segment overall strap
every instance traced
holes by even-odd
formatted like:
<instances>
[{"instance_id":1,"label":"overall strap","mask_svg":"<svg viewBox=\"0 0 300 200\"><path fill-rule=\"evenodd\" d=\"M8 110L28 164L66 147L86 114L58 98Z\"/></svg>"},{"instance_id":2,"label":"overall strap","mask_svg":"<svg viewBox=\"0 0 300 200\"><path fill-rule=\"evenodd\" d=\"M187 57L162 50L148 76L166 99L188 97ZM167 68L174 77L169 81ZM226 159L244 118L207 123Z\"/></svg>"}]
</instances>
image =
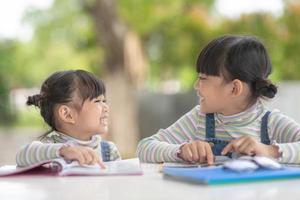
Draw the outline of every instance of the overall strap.
<instances>
[{"instance_id":1,"label":"overall strap","mask_svg":"<svg viewBox=\"0 0 300 200\"><path fill-rule=\"evenodd\" d=\"M215 126L214 113L209 113L207 114L206 115L206 139L211 138L215 138Z\"/></svg>"},{"instance_id":2,"label":"overall strap","mask_svg":"<svg viewBox=\"0 0 300 200\"><path fill-rule=\"evenodd\" d=\"M107 141L103 140L99 143L101 144L101 148L102 160L105 162L110 161L110 152L109 143Z\"/></svg>"},{"instance_id":3,"label":"overall strap","mask_svg":"<svg viewBox=\"0 0 300 200\"><path fill-rule=\"evenodd\" d=\"M263 117L261 123L261 142L264 144L269 145L270 143L270 141L268 133L268 118L271 112L269 111L267 111Z\"/></svg>"},{"instance_id":4,"label":"overall strap","mask_svg":"<svg viewBox=\"0 0 300 200\"><path fill-rule=\"evenodd\" d=\"M229 142L228 140L220 139L215 137L215 122L214 113L210 113L206 114L206 137L205 141L206 141L211 145L212 151L215 156L220 156L223 149ZM233 154L229 153L225 156L227 156L231 157L232 155Z\"/></svg>"}]
</instances>

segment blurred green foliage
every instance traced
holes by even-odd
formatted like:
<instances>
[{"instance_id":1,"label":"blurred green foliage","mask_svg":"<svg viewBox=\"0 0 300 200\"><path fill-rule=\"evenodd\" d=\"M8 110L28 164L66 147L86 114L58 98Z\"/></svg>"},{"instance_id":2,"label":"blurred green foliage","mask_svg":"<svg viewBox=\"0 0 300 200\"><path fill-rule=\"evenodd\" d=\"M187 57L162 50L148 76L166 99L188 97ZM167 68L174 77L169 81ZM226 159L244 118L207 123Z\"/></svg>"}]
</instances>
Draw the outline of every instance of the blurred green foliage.
<instances>
[{"instance_id":1,"label":"blurred green foliage","mask_svg":"<svg viewBox=\"0 0 300 200\"><path fill-rule=\"evenodd\" d=\"M39 128L44 127L45 129L49 129L47 124L45 123L40 115L39 110L36 108L30 107L32 108L28 108L19 112L18 111L18 116L17 120L14 124L14 127L25 127L29 126L31 128Z\"/></svg>"},{"instance_id":2,"label":"blurred green foliage","mask_svg":"<svg viewBox=\"0 0 300 200\"><path fill-rule=\"evenodd\" d=\"M285 10L282 16L277 18L267 13L257 13L244 15L237 19L220 19L220 16L216 16L213 9L214 0L199 1L193 0L169 0L165 1L151 0L146 1L132 0L117 1L119 15L129 28L137 33L142 41L150 66L149 84L171 78L180 79L186 89L190 88L194 79L194 65L198 54L205 44L217 36L225 34L252 34L261 38L269 50L274 67L274 74L272 78L276 80L300 80L300 71L298 65L300 57L296 55L300 48L300 40L298 36L300 31L300 25L297 20L300 16L299 4L290 4L286 2ZM96 45L95 31L91 17L82 7L81 1L68 0L62 1L56 0L49 10L40 10L34 9L28 10L23 21L30 24L34 27L34 35L31 41L25 42L16 42L14 56L15 63L9 68L13 86L37 86L50 73L59 69L82 68L101 74L101 64L103 60L103 49Z\"/></svg>"},{"instance_id":3,"label":"blurred green foliage","mask_svg":"<svg viewBox=\"0 0 300 200\"><path fill-rule=\"evenodd\" d=\"M0 125L8 126L9 125L14 121L15 116L11 106L10 107L9 95L11 87L12 79L13 78L9 75L14 72L13 71L14 69L10 67L15 66L14 54L16 50L16 46L14 41L6 41L4 42L0 42Z\"/></svg>"},{"instance_id":4,"label":"blurred green foliage","mask_svg":"<svg viewBox=\"0 0 300 200\"><path fill-rule=\"evenodd\" d=\"M190 89L196 77L195 68L195 62L198 54L205 44L215 37L225 34L250 34L258 37L267 45L274 68L271 78L276 81L281 80L300 80L300 57L298 53L300 49L300 3L285 1L285 9L282 16L275 17L267 13L256 13L244 15L236 19L225 19L215 14L213 7L215 1L211 0L200 1L194 0L167 0L163 1L155 0L141 1L137 0L116 1L119 15L129 28L137 33L143 44L150 67L146 87L155 88L162 81L168 79L180 79L184 89ZM80 68L100 74L102 70L101 66L104 52L102 48L96 45L95 31L91 17L82 7L82 0L55 0L51 8L45 10L29 9L24 17L24 22L34 27L34 34L31 41L0 41L0 122L10 121L14 116L8 102L9 89L20 87L30 87L39 85L48 75L56 70Z\"/></svg>"}]
</instances>

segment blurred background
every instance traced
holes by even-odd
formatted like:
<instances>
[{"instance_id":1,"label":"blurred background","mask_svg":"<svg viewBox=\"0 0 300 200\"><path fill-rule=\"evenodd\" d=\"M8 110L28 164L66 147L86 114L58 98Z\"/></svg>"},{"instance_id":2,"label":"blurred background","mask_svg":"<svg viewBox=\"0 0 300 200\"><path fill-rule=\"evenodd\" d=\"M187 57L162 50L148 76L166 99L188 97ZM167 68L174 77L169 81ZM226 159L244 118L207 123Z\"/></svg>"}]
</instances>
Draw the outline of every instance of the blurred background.
<instances>
[{"instance_id":1,"label":"blurred background","mask_svg":"<svg viewBox=\"0 0 300 200\"><path fill-rule=\"evenodd\" d=\"M199 52L209 40L224 34L250 34L259 37L265 44L270 54L274 69L271 78L279 87L279 95L269 104L300 122L299 104L300 100L300 28L300 0L294 0L163 0L20 0L0 1L0 164L14 163L15 152L23 145L39 136L48 129L39 114L39 110L33 107L26 107L25 102L28 95L38 93L43 80L56 70L75 69L83 69L93 72L106 82L107 96L110 107L110 131L106 138L115 142L124 158L134 157L138 140L156 133L159 128L165 128L196 105L198 100L192 86L196 79L195 64Z\"/></svg>"}]
</instances>

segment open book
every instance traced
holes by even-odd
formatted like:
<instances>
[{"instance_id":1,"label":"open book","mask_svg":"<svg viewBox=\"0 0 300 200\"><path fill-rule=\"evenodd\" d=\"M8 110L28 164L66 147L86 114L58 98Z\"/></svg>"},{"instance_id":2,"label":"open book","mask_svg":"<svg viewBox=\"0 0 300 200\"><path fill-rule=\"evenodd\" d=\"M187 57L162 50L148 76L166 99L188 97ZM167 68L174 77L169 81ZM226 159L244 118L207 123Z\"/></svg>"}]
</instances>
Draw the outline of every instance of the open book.
<instances>
[{"instance_id":1,"label":"open book","mask_svg":"<svg viewBox=\"0 0 300 200\"><path fill-rule=\"evenodd\" d=\"M178 168L196 168L207 167L223 165L224 163L225 162L231 160L229 157L225 156L215 156L215 159L213 165L209 165L206 163L201 164L199 163L177 163L165 162L163 163L163 167Z\"/></svg>"},{"instance_id":2,"label":"open book","mask_svg":"<svg viewBox=\"0 0 300 200\"><path fill-rule=\"evenodd\" d=\"M101 169L99 165L82 165L84 166L79 165L77 161L74 161L68 164L64 159L60 158L59 159L55 159L41 162L27 167L18 167L15 165L6 165L0 167L0 176L5 176L23 173L27 173L34 172L34 174L41 174L48 173L61 176L76 175L91 175L95 176L112 175L142 175L143 173L141 168L139 159L137 158L115 161L105 162L106 169Z\"/></svg>"}]
</instances>

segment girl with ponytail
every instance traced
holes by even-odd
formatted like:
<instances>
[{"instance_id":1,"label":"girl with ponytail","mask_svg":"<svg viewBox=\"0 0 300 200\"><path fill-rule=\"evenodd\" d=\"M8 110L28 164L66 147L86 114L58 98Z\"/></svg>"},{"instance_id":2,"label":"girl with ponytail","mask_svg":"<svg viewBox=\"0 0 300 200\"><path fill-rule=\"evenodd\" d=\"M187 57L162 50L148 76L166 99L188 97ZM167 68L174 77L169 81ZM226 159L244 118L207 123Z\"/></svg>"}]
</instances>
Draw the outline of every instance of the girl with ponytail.
<instances>
[{"instance_id":1,"label":"girl with ponytail","mask_svg":"<svg viewBox=\"0 0 300 200\"><path fill-rule=\"evenodd\" d=\"M81 165L86 164L90 165L98 163L104 169L103 161L113 161L121 158L119 152L114 144L108 141L102 140L101 135L106 134L108 130L108 118L109 108L106 102L105 87L103 82L91 73L83 70L69 70L63 71L55 72L45 80L41 87L40 93L28 97L27 105L33 105L39 108L41 116L48 125L50 129L38 141L34 141L22 147L16 155L16 162L18 166L23 167L29 166L43 161L58 158L63 158L68 161L77 160Z\"/></svg>"},{"instance_id":2,"label":"girl with ponytail","mask_svg":"<svg viewBox=\"0 0 300 200\"><path fill-rule=\"evenodd\" d=\"M157 134L142 140L138 146L137 153L141 160L148 162L196 162L212 164L216 156L238 156L242 155L271 157L283 163L295 163L300 164L300 125L277 110L271 110L264 105L264 100L273 98L277 92L277 87L267 78L271 74L272 66L266 48L257 38L250 36L243 36L227 35L215 39L205 46L197 58L196 69L198 78L194 86L199 98L199 104L168 128L159 130Z\"/></svg>"}]
</instances>

